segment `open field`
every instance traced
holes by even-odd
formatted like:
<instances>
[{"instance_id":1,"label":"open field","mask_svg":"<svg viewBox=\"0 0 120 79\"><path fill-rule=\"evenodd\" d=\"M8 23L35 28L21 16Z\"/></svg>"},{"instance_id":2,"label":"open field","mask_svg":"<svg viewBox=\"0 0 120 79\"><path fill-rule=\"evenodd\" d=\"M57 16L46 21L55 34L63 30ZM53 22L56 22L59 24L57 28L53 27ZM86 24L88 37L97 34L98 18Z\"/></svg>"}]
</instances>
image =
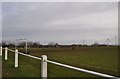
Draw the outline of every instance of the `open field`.
<instances>
[{"instance_id":1,"label":"open field","mask_svg":"<svg viewBox=\"0 0 120 79\"><path fill-rule=\"evenodd\" d=\"M116 47L83 47L79 48L75 48L75 50L72 50L72 48L33 48L29 49L30 54L36 56L41 57L41 55L47 55L49 60L51 60L62 63L70 65L77 67L78 67L95 71L112 75L117 76L118 76L118 48ZM19 55L19 67L15 69L14 66L14 53L10 52L9 55L8 59L6 62L4 59L4 53L3 56L3 77L40 77L40 61L38 60L23 56ZM98 77L90 74L89 74L77 71L62 67L51 64L48 64L48 76L51 77ZM21 51L23 51L23 49L18 49Z\"/></svg>"},{"instance_id":2,"label":"open field","mask_svg":"<svg viewBox=\"0 0 120 79\"><path fill-rule=\"evenodd\" d=\"M2 63L1 65L2 61L2 57L0 57L0 79L2 76Z\"/></svg>"}]
</instances>

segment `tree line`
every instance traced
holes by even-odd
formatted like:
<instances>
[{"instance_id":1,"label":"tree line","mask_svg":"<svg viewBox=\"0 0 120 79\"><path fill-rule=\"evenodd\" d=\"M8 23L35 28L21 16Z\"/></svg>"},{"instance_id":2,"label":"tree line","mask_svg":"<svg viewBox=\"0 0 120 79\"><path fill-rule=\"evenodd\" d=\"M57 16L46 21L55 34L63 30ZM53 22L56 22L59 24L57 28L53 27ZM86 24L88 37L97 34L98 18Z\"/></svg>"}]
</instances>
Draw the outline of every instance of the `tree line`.
<instances>
[{"instance_id":1,"label":"tree line","mask_svg":"<svg viewBox=\"0 0 120 79\"><path fill-rule=\"evenodd\" d=\"M50 42L46 45L44 45L39 42L37 42L27 41L27 47L30 48L41 48L48 47L52 48L55 47L53 48L62 47L60 48L65 47L88 47L101 46L108 46L107 44L104 44L94 43L91 45L83 44L85 45L81 44L77 44L65 45L61 45L55 42ZM7 47L15 47L15 46L19 47L23 47L23 49L26 45L26 42L25 41L21 42L16 42L6 41L2 41L2 43L0 43L0 46ZM109 47L110 46L111 46L110 44Z\"/></svg>"}]
</instances>

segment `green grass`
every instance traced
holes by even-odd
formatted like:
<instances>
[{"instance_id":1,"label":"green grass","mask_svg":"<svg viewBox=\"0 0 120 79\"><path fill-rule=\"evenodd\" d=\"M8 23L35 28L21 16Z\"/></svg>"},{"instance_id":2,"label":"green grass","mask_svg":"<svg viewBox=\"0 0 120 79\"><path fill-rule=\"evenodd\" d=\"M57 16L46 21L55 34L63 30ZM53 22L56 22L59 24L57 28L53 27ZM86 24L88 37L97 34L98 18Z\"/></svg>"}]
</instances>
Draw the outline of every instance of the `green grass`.
<instances>
[{"instance_id":1,"label":"green grass","mask_svg":"<svg viewBox=\"0 0 120 79\"><path fill-rule=\"evenodd\" d=\"M29 49L30 54L36 56L41 57L41 55L47 55L49 60L51 60L66 64L71 65L77 67L78 67L95 71L112 75L118 76L118 71L117 73L118 67L118 48L116 47L84 47L80 48L75 48L75 50L72 50L72 48L35 48ZM19 66L18 68L14 68L14 53L10 52L9 55L9 57L7 61L4 60L4 53L3 56L3 77L40 77L40 61L38 60L23 56L19 55ZM51 77L98 77L96 76L82 72L77 71L70 69L58 66L52 64L48 64L48 76ZM19 49L19 51L24 51L21 49Z\"/></svg>"}]
</instances>

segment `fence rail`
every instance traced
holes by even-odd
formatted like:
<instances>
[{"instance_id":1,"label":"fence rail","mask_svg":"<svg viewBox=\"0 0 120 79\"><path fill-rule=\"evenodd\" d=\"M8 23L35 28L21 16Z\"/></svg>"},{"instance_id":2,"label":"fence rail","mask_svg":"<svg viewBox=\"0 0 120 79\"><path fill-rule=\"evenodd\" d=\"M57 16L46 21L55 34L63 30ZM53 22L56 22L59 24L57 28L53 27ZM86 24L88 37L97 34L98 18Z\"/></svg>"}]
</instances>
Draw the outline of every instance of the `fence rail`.
<instances>
[{"instance_id":1,"label":"fence rail","mask_svg":"<svg viewBox=\"0 0 120 79\"><path fill-rule=\"evenodd\" d=\"M19 54L30 57L36 59L41 60L41 58L34 56L26 54L19 52L18 51Z\"/></svg>"},{"instance_id":2,"label":"fence rail","mask_svg":"<svg viewBox=\"0 0 120 79\"><path fill-rule=\"evenodd\" d=\"M116 77L109 75L96 72L84 69L80 68L79 68L72 66L64 64L63 64L56 62L48 60L47 61L47 62L61 66L72 69L79 71L85 72L91 74L92 74L103 77L114 78L116 79Z\"/></svg>"},{"instance_id":3,"label":"fence rail","mask_svg":"<svg viewBox=\"0 0 120 79\"><path fill-rule=\"evenodd\" d=\"M49 60L47 60L47 56L46 55L42 55L41 58L34 56L22 53L23 52L18 52L18 51L16 48L15 51L7 48L8 47L4 48L0 47L0 54L2 57L2 49L5 49L5 60L7 60L8 56L7 58L8 50L15 53L15 68L19 67L18 66L18 54L19 54L29 57L36 59L41 60L41 77L43 78L47 78L47 62L53 64L68 68L82 72L84 72L95 75L108 78L116 79L120 79L119 77L112 76L110 75L97 72L84 69L72 66L64 64Z\"/></svg>"}]
</instances>

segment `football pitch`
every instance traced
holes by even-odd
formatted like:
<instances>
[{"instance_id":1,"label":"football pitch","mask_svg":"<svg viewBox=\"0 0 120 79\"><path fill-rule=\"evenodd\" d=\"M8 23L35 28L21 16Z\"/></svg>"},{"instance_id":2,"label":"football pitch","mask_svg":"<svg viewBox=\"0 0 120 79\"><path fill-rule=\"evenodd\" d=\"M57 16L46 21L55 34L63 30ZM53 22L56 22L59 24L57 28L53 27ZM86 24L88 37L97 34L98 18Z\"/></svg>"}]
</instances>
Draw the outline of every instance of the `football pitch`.
<instances>
[{"instance_id":1,"label":"football pitch","mask_svg":"<svg viewBox=\"0 0 120 79\"><path fill-rule=\"evenodd\" d=\"M48 59L51 60L62 63L77 67L86 69L94 71L111 75L116 76L118 76L118 47L112 46L107 46L103 47L76 47L73 51L71 47L67 48L29 48L28 51L29 51L31 55L35 56L40 57L43 55L47 55ZM31 58L25 56L19 55L19 66L18 68L14 68L14 54L13 52L9 52L8 56L8 60L6 62L4 59L4 53L3 51L3 55L2 60L3 60L2 69L3 69L2 76L5 77L40 77L40 65L41 61ZM97 77L99 76L92 75L87 73L81 72L66 68L54 65L55 64L49 64L48 62L48 77ZM19 51L24 51L24 49L20 49L19 47Z\"/></svg>"}]
</instances>

